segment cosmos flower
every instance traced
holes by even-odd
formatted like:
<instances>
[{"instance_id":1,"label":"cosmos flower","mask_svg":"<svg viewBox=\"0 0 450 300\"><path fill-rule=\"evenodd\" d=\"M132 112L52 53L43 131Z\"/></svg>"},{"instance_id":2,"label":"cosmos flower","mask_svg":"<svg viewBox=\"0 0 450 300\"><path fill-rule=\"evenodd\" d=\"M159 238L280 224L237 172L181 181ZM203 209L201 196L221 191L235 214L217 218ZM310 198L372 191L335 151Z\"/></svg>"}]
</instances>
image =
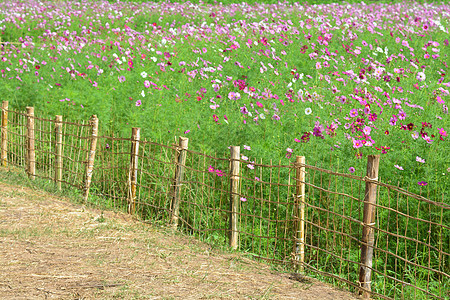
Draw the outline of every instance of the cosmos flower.
<instances>
[{"instance_id":1,"label":"cosmos flower","mask_svg":"<svg viewBox=\"0 0 450 300\"><path fill-rule=\"evenodd\" d=\"M425 159L423 159L418 156L416 156L416 161L421 163L425 163Z\"/></svg>"},{"instance_id":2,"label":"cosmos flower","mask_svg":"<svg viewBox=\"0 0 450 300\"><path fill-rule=\"evenodd\" d=\"M231 92L228 94L228 98L231 100L239 100L241 98L240 93L236 92Z\"/></svg>"},{"instance_id":3,"label":"cosmos flower","mask_svg":"<svg viewBox=\"0 0 450 300\"><path fill-rule=\"evenodd\" d=\"M426 78L426 76L424 72L418 72L416 78L419 82L421 82L425 80Z\"/></svg>"}]
</instances>

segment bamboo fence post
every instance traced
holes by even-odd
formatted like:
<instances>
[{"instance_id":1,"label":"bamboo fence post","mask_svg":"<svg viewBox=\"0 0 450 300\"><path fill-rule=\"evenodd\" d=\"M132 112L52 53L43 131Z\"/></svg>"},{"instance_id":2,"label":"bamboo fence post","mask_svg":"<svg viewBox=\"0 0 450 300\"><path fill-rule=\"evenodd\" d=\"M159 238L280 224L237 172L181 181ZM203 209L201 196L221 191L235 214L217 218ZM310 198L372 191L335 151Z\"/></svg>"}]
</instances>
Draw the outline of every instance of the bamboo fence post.
<instances>
[{"instance_id":1,"label":"bamboo fence post","mask_svg":"<svg viewBox=\"0 0 450 300\"><path fill-rule=\"evenodd\" d=\"M57 115L55 121L55 141L56 145L55 162L55 182L57 186L58 190L61 190L62 170L62 117L61 115Z\"/></svg>"},{"instance_id":2,"label":"bamboo fence post","mask_svg":"<svg viewBox=\"0 0 450 300\"><path fill-rule=\"evenodd\" d=\"M35 166L36 162L35 155L35 128L34 111L34 107L26 107L27 113L27 167L27 172L30 179L34 181L36 173Z\"/></svg>"},{"instance_id":3,"label":"bamboo fence post","mask_svg":"<svg viewBox=\"0 0 450 300\"><path fill-rule=\"evenodd\" d=\"M359 272L359 282L361 287L366 290L360 290L360 295L362 295L363 299L370 299L371 283L371 273L373 254L373 249L375 237L373 227L375 224L376 200L377 184L367 181L366 182L364 202L363 223L361 254L361 264ZM380 155L369 155L368 157L366 179L376 181L378 180L378 172L380 159Z\"/></svg>"},{"instance_id":4,"label":"bamboo fence post","mask_svg":"<svg viewBox=\"0 0 450 300\"><path fill-rule=\"evenodd\" d=\"M1 138L2 138L1 145L1 158L2 164L5 168L7 165L7 133L8 113L8 101L3 101L2 104L2 117Z\"/></svg>"},{"instance_id":5,"label":"bamboo fence post","mask_svg":"<svg viewBox=\"0 0 450 300\"><path fill-rule=\"evenodd\" d=\"M129 184L128 207L128 213L134 214L135 210L136 191L137 187L137 180L138 158L139 150L140 132L140 128L132 127L132 135L131 154L129 174Z\"/></svg>"},{"instance_id":6,"label":"bamboo fence post","mask_svg":"<svg viewBox=\"0 0 450 300\"><path fill-rule=\"evenodd\" d=\"M236 250L238 246L238 220L239 198L239 174L240 164L239 160L240 158L240 146L232 146L230 149L231 153L230 180L230 190L231 188L230 197L230 206L229 229L230 230L229 237L229 243L233 250Z\"/></svg>"},{"instance_id":7,"label":"bamboo fence post","mask_svg":"<svg viewBox=\"0 0 450 300\"><path fill-rule=\"evenodd\" d=\"M183 179L186 161L187 152L189 139L184 137L179 137L179 141L177 151L178 149L178 154L176 158L177 166L175 172L173 190L173 194L171 206L172 210L171 223L174 228L177 228L178 224L181 194L181 183Z\"/></svg>"},{"instance_id":8,"label":"bamboo fence post","mask_svg":"<svg viewBox=\"0 0 450 300\"><path fill-rule=\"evenodd\" d=\"M305 176L306 172L305 167L305 156L296 156L296 194L294 207L295 219L294 233L296 242L294 245L294 251L295 255L296 267L300 273L304 273L304 252L305 244L304 246L305 238Z\"/></svg>"},{"instance_id":9,"label":"bamboo fence post","mask_svg":"<svg viewBox=\"0 0 450 300\"><path fill-rule=\"evenodd\" d=\"M91 183L95 159L98 133L98 119L96 115L92 115L90 122L92 127L91 135L91 139L90 150L88 154L88 158L87 162L86 171L84 191L84 202L86 203L88 198L90 186L91 186Z\"/></svg>"}]
</instances>

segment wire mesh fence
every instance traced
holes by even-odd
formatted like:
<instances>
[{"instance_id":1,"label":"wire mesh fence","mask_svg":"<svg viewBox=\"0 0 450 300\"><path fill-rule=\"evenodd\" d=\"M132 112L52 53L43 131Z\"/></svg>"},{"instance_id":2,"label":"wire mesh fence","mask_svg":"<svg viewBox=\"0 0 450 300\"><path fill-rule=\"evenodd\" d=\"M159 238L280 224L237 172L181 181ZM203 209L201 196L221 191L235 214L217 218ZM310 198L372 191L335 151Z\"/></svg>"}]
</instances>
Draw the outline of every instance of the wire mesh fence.
<instances>
[{"instance_id":1,"label":"wire mesh fence","mask_svg":"<svg viewBox=\"0 0 450 300\"><path fill-rule=\"evenodd\" d=\"M338 167L309 166L302 157L288 165L239 156L239 148L218 157L188 150L187 139L181 138L179 143L166 145L140 139L138 129L133 129L129 137L105 136L98 135L92 121L77 123L63 121L59 118L45 120L26 113L10 110L3 103L2 110L2 139L1 160L4 167L8 164L25 169L30 177L38 177L81 190L89 202L125 210L145 220L169 223L174 227L212 243L227 244L256 258L279 264L289 270L316 277L353 292L380 299L450 299L450 210L445 189L433 191L424 187L420 194L414 194L397 186L382 183L377 177L379 157L369 157L366 177L341 173ZM31 166L31 159L35 162L35 171Z\"/></svg>"}]
</instances>

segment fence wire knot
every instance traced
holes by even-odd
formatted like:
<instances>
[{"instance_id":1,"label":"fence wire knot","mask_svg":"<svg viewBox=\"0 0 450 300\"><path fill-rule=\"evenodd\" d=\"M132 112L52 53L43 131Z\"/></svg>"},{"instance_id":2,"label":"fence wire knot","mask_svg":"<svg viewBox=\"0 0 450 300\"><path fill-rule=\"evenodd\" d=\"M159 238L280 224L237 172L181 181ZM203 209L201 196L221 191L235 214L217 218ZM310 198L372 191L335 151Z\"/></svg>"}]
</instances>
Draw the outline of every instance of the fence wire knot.
<instances>
[{"instance_id":1,"label":"fence wire knot","mask_svg":"<svg viewBox=\"0 0 450 300\"><path fill-rule=\"evenodd\" d=\"M364 182L365 181L370 181L368 182L373 181L378 181L378 177L372 178L368 178L370 177L367 176L363 177Z\"/></svg>"},{"instance_id":2,"label":"fence wire knot","mask_svg":"<svg viewBox=\"0 0 450 300\"><path fill-rule=\"evenodd\" d=\"M372 281L360 282L359 280L358 282L361 288L363 284L371 284Z\"/></svg>"}]
</instances>

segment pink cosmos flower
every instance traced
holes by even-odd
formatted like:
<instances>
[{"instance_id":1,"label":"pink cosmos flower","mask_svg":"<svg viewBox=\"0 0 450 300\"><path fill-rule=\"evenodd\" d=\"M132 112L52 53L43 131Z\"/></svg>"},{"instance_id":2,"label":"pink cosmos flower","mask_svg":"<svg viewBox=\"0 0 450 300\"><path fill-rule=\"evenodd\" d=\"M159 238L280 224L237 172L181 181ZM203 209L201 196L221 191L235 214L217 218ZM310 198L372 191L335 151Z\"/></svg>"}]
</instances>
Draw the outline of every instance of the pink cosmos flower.
<instances>
[{"instance_id":1,"label":"pink cosmos flower","mask_svg":"<svg viewBox=\"0 0 450 300\"><path fill-rule=\"evenodd\" d=\"M363 146L363 144L361 140L353 140L353 146L355 149L359 148Z\"/></svg>"},{"instance_id":2,"label":"pink cosmos flower","mask_svg":"<svg viewBox=\"0 0 450 300\"><path fill-rule=\"evenodd\" d=\"M141 100L137 100L135 105L138 107L141 106L142 103Z\"/></svg>"},{"instance_id":3,"label":"pink cosmos flower","mask_svg":"<svg viewBox=\"0 0 450 300\"><path fill-rule=\"evenodd\" d=\"M447 136L447 132L443 129L445 128L438 128L439 132L439 134L446 137Z\"/></svg>"},{"instance_id":4,"label":"pink cosmos flower","mask_svg":"<svg viewBox=\"0 0 450 300\"><path fill-rule=\"evenodd\" d=\"M418 156L416 156L416 161L421 163L425 163L425 160L423 159Z\"/></svg>"},{"instance_id":5,"label":"pink cosmos flower","mask_svg":"<svg viewBox=\"0 0 450 300\"><path fill-rule=\"evenodd\" d=\"M403 167L402 167L398 165L394 165L394 167L400 170L404 170Z\"/></svg>"}]
</instances>

